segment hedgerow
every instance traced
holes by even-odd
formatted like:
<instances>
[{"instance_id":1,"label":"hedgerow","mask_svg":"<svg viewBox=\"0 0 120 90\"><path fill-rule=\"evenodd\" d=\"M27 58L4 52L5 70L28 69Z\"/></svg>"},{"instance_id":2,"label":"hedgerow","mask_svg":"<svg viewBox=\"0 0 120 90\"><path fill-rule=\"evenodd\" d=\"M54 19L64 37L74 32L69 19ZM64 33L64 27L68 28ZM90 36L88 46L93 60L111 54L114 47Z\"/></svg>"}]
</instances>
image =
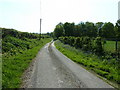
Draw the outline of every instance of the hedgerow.
<instances>
[{"instance_id":1,"label":"hedgerow","mask_svg":"<svg viewBox=\"0 0 120 90\"><path fill-rule=\"evenodd\" d=\"M71 37L59 37L59 40L65 44L69 44L70 46L74 46L75 48L79 48L85 51L91 51L97 54L101 54L102 55L104 51L103 46L103 42L101 37L92 38L88 37L73 37L69 36Z\"/></svg>"}]
</instances>

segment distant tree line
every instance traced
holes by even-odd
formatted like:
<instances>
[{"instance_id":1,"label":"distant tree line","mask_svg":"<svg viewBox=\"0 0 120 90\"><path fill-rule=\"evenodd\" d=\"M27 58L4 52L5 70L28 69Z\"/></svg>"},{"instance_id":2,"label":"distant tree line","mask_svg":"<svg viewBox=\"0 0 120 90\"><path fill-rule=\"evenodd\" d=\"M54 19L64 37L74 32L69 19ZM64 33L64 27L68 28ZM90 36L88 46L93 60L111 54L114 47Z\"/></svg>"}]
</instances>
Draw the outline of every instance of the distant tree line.
<instances>
[{"instance_id":1,"label":"distant tree line","mask_svg":"<svg viewBox=\"0 0 120 90\"><path fill-rule=\"evenodd\" d=\"M106 40L112 40L116 41L115 48L116 46L116 52L118 53L117 55L120 59L119 55L120 51L119 49L120 45L119 46L118 41L120 41L120 20L118 20L115 25L110 22L102 23L104 22L91 23L93 22L82 22L76 25L75 23L71 23L67 22L63 24L63 23L60 22L57 26L56 24L56 26L53 33L54 38L56 38L63 42L63 43L68 44L77 48L80 48L86 51L90 51L100 54L104 54L104 51L103 46L106 42Z\"/></svg>"},{"instance_id":2,"label":"distant tree line","mask_svg":"<svg viewBox=\"0 0 120 90\"><path fill-rule=\"evenodd\" d=\"M82 22L76 25L74 24L76 23L71 23L67 22L63 24L63 23L60 22L58 25L57 24L54 30L54 37L59 38L57 37L66 36L70 36L81 37L85 36L92 37L99 37L97 36L102 37L107 39L116 40L116 39L120 40L120 21L118 20L116 24L117 25L115 25L110 22L102 23L104 22L91 23L93 22L84 22L86 23Z\"/></svg>"}]
</instances>

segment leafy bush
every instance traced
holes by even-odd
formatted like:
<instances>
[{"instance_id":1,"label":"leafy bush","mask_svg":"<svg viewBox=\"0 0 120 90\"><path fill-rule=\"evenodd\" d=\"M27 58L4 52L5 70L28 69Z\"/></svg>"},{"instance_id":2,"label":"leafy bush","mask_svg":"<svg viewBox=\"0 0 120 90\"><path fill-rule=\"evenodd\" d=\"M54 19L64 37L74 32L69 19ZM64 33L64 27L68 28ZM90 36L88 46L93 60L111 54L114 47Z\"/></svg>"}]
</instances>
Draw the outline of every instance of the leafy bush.
<instances>
[{"instance_id":1,"label":"leafy bush","mask_svg":"<svg viewBox=\"0 0 120 90\"><path fill-rule=\"evenodd\" d=\"M75 40L74 46L76 47L74 48L81 48L82 46L80 39L80 37L77 37Z\"/></svg>"},{"instance_id":2,"label":"leafy bush","mask_svg":"<svg viewBox=\"0 0 120 90\"><path fill-rule=\"evenodd\" d=\"M101 37L97 37L95 40L95 52L99 54L103 54L103 49L101 39Z\"/></svg>"}]
</instances>

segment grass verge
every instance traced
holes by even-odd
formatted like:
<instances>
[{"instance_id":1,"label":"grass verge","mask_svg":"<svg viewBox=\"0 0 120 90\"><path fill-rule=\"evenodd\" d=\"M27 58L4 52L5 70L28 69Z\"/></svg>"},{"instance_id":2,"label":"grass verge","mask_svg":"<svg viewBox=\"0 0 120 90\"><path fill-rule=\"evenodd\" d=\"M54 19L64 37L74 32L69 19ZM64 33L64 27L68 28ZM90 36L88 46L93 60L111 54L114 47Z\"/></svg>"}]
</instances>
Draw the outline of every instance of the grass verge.
<instances>
[{"instance_id":1,"label":"grass verge","mask_svg":"<svg viewBox=\"0 0 120 90\"><path fill-rule=\"evenodd\" d=\"M115 63L115 59L111 59L111 61L105 60L107 59L102 60L97 56L92 54L84 53L83 51L75 49L75 48L68 45L66 45L60 42L61 41L56 41L55 44L56 48L65 55L69 58L75 62L79 63L81 65L85 66L88 70L92 70L93 71L102 77L103 77L109 80L113 83L115 84L112 84L114 87L119 88L120 84L120 70L116 67L117 65L117 63Z\"/></svg>"},{"instance_id":2,"label":"grass verge","mask_svg":"<svg viewBox=\"0 0 120 90\"><path fill-rule=\"evenodd\" d=\"M116 41L106 41L106 43L104 47L105 51L114 53L116 50L116 46L115 48L116 44ZM120 40L118 43L118 48L120 48Z\"/></svg>"},{"instance_id":3,"label":"grass verge","mask_svg":"<svg viewBox=\"0 0 120 90\"><path fill-rule=\"evenodd\" d=\"M21 53L19 53L16 55L8 57L4 57L3 55L3 57L2 60L3 58L2 65L2 88L19 88L22 82L21 77L23 73L28 67L33 58L34 58L40 49L47 43L51 41L51 40L50 38L47 38L43 39L42 41L42 39L37 42L38 45L30 49L26 50Z\"/></svg>"}]
</instances>

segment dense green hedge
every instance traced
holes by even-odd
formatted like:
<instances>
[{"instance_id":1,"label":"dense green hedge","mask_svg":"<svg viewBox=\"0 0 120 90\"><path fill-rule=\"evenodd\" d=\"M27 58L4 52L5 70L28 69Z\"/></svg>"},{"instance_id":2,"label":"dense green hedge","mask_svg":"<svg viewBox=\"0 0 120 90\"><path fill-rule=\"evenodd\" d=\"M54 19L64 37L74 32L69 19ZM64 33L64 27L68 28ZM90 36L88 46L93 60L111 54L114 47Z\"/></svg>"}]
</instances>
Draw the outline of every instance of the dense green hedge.
<instances>
[{"instance_id":1,"label":"dense green hedge","mask_svg":"<svg viewBox=\"0 0 120 90\"><path fill-rule=\"evenodd\" d=\"M92 38L88 37L59 37L59 40L65 44L68 44L75 47L75 48L79 48L85 51L91 51L96 53L97 54L101 54L102 55L104 51L103 47L104 43L102 42L104 42L101 37Z\"/></svg>"}]
</instances>

